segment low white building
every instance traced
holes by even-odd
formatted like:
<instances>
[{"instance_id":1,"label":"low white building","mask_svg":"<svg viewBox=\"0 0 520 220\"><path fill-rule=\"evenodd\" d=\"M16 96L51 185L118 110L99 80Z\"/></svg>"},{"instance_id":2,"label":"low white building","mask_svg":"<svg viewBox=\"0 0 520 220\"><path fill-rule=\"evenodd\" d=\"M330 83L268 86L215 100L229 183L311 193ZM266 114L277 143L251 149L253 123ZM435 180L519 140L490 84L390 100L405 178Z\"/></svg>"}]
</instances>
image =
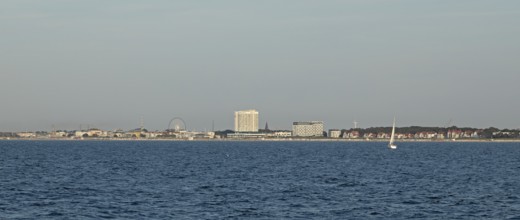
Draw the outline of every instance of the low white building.
<instances>
[{"instance_id":1,"label":"low white building","mask_svg":"<svg viewBox=\"0 0 520 220\"><path fill-rule=\"evenodd\" d=\"M21 132L16 134L18 135L18 136L22 138L34 138L36 137L36 133L32 132Z\"/></svg>"},{"instance_id":2,"label":"low white building","mask_svg":"<svg viewBox=\"0 0 520 220\"><path fill-rule=\"evenodd\" d=\"M53 138L60 138L67 137L68 135L68 133L64 131L58 131L50 133L50 137Z\"/></svg>"},{"instance_id":3,"label":"low white building","mask_svg":"<svg viewBox=\"0 0 520 220\"><path fill-rule=\"evenodd\" d=\"M93 128L94 129L90 129L86 132L88 133L89 137L107 137L109 132L105 131L99 129Z\"/></svg>"},{"instance_id":4,"label":"low white building","mask_svg":"<svg viewBox=\"0 0 520 220\"><path fill-rule=\"evenodd\" d=\"M74 136L78 138L87 137L108 137L109 133L106 131L105 131L95 128L91 129L87 130L89 131L75 131Z\"/></svg>"},{"instance_id":5,"label":"low white building","mask_svg":"<svg viewBox=\"0 0 520 220\"><path fill-rule=\"evenodd\" d=\"M267 134L268 137L283 138L290 137L292 136L292 132L290 131L278 131L271 133Z\"/></svg>"},{"instance_id":6,"label":"low white building","mask_svg":"<svg viewBox=\"0 0 520 220\"><path fill-rule=\"evenodd\" d=\"M322 121L311 121L307 122L293 122L292 131L292 136L303 137L323 137L324 125Z\"/></svg>"},{"instance_id":7,"label":"low white building","mask_svg":"<svg viewBox=\"0 0 520 220\"><path fill-rule=\"evenodd\" d=\"M337 129L330 129L329 132L328 136L331 138L340 138L341 134L341 130Z\"/></svg>"},{"instance_id":8,"label":"low white building","mask_svg":"<svg viewBox=\"0 0 520 220\"><path fill-rule=\"evenodd\" d=\"M227 134L227 138L238 139L256 138L265 138L267 135L264 133L250 133L242 132L238 132L236 133L231 133Z\"/></svg>"},{"instance_id":9,"label":"low white building","mask_svg":"<svg viewBox=\"0 0 520 220\"><path fill-rule=\"evenodd\" d=\"M88 132L86 131L75 131L75 132L74 136L79 138L83 137L88 136Z\"/></svg>"}]
</instances>

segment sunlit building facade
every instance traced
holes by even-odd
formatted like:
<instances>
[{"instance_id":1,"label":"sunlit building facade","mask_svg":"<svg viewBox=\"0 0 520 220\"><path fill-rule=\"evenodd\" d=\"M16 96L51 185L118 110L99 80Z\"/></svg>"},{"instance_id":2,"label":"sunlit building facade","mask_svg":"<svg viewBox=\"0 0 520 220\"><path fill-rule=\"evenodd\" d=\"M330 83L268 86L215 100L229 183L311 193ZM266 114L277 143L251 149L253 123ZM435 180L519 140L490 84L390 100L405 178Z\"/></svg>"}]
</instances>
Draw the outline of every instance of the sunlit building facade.
<instances>
[{"instance_id":1,"label":"sunlit building facade","mask_svg":"<svg viewBox=\"0 0 520 220\"><path fill-rule=\"evenodd\" d=\"M311 121L309 122L293 122L292 131L292 135L294 136L307 137L323 137L324 125L322 121Z\"/></svg>"},{"instance_id":2,"label":"sunlit building facade","mask_svg":"<svg viewBox=\"0 0 520 220\"><path fill-rule=\"evenodd\" d=\"M244 110L242 111L236 111L234 117L235 126L234 127L235 132L258 132L258 125L259 127L258 120L259 113L255 110Z\"/></svg>"}]
</instances>

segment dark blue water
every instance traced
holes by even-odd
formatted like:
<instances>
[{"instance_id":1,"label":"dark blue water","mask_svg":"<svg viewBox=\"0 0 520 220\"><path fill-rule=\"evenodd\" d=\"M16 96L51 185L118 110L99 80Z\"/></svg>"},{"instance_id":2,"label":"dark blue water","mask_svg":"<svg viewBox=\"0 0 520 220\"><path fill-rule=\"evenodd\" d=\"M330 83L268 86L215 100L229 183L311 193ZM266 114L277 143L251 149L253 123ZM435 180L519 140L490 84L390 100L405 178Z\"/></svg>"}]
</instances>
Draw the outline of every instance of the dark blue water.
<instances>
[{"instance_id":1,"label":"dark blue water","mask_svg":"<svg viewBox=\"0 0 520 220\"><path fill-rule=\"evenodd\" d=\"M307 142L205 142L45 141L0 141L0 219L97 219L101 218L136 219L402 219L417 218L440 219L520 219L520 143L399 143L399 150L388 150L385 143Z\"/></svg>"}]
</instances>

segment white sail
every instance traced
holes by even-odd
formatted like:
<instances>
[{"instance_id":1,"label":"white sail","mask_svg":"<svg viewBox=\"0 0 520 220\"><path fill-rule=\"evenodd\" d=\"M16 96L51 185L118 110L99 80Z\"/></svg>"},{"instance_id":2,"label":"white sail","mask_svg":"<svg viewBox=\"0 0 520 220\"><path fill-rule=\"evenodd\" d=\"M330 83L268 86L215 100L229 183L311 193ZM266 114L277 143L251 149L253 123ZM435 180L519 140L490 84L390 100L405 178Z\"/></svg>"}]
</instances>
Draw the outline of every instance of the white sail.
<instances>
[{"instance_id":1,"label":"white sail","mask_svg":"<svg viewBox=\"0 0 520 220\"><path fill-rule=\"evenodd\" d=\"M388 143L388 147L392 149L396 149L398 147L394 144L395 128L395 116L394 119L392 129L390 140L389 145Z\"/></svg>"}]
</instances>

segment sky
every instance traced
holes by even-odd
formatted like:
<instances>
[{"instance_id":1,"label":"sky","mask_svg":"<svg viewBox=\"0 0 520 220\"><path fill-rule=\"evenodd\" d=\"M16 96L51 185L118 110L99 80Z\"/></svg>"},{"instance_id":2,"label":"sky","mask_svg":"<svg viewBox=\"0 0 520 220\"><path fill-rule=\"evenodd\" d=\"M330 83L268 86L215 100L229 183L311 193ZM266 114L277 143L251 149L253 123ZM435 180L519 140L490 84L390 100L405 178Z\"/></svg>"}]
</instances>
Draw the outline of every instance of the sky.
<instances>
[{"instance_id":1,"label":"sky","mask_svg":"<svg viewBox=\"0 0 520 220\"><path fill-rule=\"evenodd\" d=\"M325 128L351 128L355 119L361 127L390 126L395 115L397 126L439 126L520 128L520 27L520 1L514 0L339 0L317 1L313 0L255 1L229 0L218 1L122 0L1 0L0 5L0 131L16 131L61 129L70 130L93 127L109 130L138 128L142 117L148 130L165 130L173 117L182 117L190 130L211 130L213 121L216 130L233 129L233 113L238 110L255 109L259 111L261 128L268 122L270 129L290 129L293 121L324 121Z\"/></svg>"}]
</instances>

